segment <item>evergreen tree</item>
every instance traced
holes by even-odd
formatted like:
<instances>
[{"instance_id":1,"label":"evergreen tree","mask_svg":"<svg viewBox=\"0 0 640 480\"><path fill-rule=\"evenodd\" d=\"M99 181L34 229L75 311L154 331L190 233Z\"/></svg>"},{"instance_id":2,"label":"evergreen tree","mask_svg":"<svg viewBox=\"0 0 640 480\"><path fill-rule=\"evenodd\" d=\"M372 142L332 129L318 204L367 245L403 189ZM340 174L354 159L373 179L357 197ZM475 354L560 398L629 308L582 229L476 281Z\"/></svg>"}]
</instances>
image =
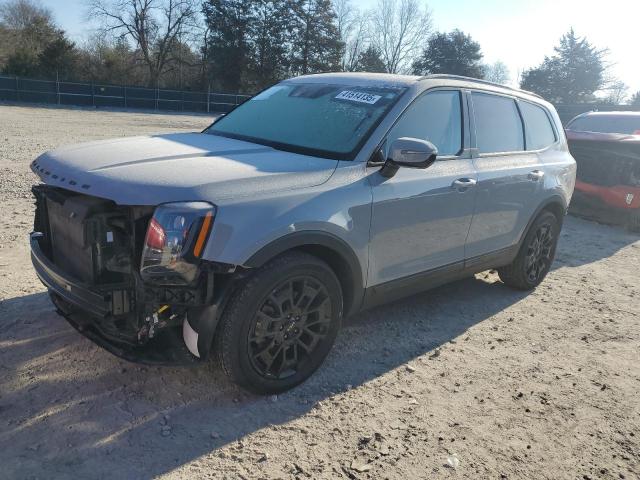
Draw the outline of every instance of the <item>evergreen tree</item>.
<instances>
[{"instance_id":1,"label":"evergreen tree","mask_svg":"<svg viewBox=\"0 0 640 480\"><path fill-rule=\"evenodd\" d=\"M289 67L288 46L292 39L292 12L290 2L286 0L257 0L253 8L252 19L249 30L249 44L251 49L249 71L251 77L250 82L253 91L258 91L276 82L286 76Z\"/></svg>"},{"instance_id":2,"label":"evergreen tree","mask_svg":"<svg viewBox=\"0 0 640 480\"><path fill-rule=\"evenodd\" d=\"M250 53L249 38L253 2L238 0L206 0L202 7L207 29L207 36L204 53L207 60L209 76L215 87L232 92L241 90L243 78L246 73Z\"/></svg>"},{"instance_id":3,"label":"evergreen tree","mask_svg":"<svg viewBox=\"0 0 640 480\"><path fill-rule=\"evenodd\" d=\"M633 106L639 106L640 108L640 91L638 91L634 94L633 94L630 100L629 104Z\"/></svg>"},{"instance_id":4,"label":"evergreen tree","mask_svg":"<svg viewBox=\"0 0 640 480\"><path fill-rule=\"evenodd\" d=\"M607 51L595 48L584 37L579 38L572 29L562 37L558 46L554 48L555 52L553 56L545 58L541 65L524 72L521 83L521 88L533 91L553 102L570 104L575 103L581 103L593 100L593 94L605 85L605 75L606 68L604 61Z\"/></svg>"},{"instance_id":5,"label":"evergreen tree","mask_svg":"<svg viewBox=\"0 0 640 480\"><path fill-rule=\"evenodd\" d=\"M358 57L354 71L381 73L386 72L386 67L384 62L381 57L381 53L375 46L369 46L365 51L361 52Z\"/></svg>"},{"instance_id":6,"label":"evergreen tree","mask_svg":"<svg viewBox=\"0 0 640 480\"><path fill-rule=\"evenodd\" d=\"M336 15L330 0L297 0L294 4L294 35L292 44L291 61L292 73L296 75L340 70L340 64L344 47L336 25Z\"/></svg>"},{"instance_id":7,"label":"evergreen tree","mask_svg":"<svg viewBox=\"0 0 640 480\"><path fill-rule=\"evenodd\" d=\"M37 57L38 61L38 70L40 75L45 78L74 79L77 73L77 66L78 54L74 44L65 38L64 33L60 31L60 35L54 40L47 44Z\"/></svg>"},{"instance_id":8,"label":"evergreen tree","mask_svg":"<svg viewBox=\"0 0 640 480\"><path fill-rule=\"evenodd\" d=\"M457 29L448 33L438 32L430 38L422 54L413 64L413 72L418 75L431 74L452 74L478 78L484 78L484 69L481 63L482 56L480 45L468 35Z\"/></svg>"}]
</instances>

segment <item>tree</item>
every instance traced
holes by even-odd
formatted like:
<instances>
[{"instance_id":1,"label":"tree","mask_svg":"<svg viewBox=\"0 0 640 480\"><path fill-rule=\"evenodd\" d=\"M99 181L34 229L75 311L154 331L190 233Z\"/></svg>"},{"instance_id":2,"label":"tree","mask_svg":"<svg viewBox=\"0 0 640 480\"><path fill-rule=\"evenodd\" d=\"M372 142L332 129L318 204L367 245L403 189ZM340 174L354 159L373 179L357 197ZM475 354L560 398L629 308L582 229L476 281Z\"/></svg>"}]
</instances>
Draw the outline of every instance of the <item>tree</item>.
<instances>
[{"instance_id":1,"label":"tree","mask_svg":"<svg viewBox=\"0 0 640 480\"><path fill-rule=\"evenodd\" d=\"M365 50L361 52L355 65L354 71L381 73L383 73L387 70L381 56L380 51L371 45Z\"/></svg>"},{"instance_id":2,"label":"tree","mask_svg":"<svg viewBox=\"0 0 640 480\"><path fill-rule=\"evenodd\" d=\"M506 85L510 83L511 79L509 70L507 66L504 62L498 60L492 64L488 64L484 66L484 78L489 81L500 84Z\"/></svg>"},{"instance_id":3,"label":"tree","mask_svg":"<svg viewBox=\"0 0 640 480\"><path fill-rule=\"evenodd\" d=\"M258 91L276 82L285 76L289 66L289 62L287 45L291 43L292 31L292 12L286 0L257 0L255 4L249 30L250 61L249 65L250 85L253 91Z\"/></svg>"},{"instance_id":4,"label":"tree","mask_svg":"<svg viewBox=\"0 0 640 480\"><path fill-rule=\"evenodd\" d=\"M250 53L249 38L249 32L252 19L252 3L241 0L206 0L202 6L207 32L204 53L208 67L208 74L216 86L226 91L241 91L243 80L247 70Z\"/></svg>"},{"instance_id":5,"label":"tree","mask_svg":"<svg viewBox=\"0 0 640 480\"><path fill-rule=\"evenodd\" d=\"M629 87L625 83L617 79L613 79L609 81L607 86L602 89L603 91L609 93L600 101L603 103L613 105L619 105L624 104L627 98Z\"/></svg>"},{"instance_id":6,"label":"tree","mask_svg":"<svg viewBox=\"0 0 640 480\"><path fill-rule=\"evenodd\" d=\"M47 78L73 79L76 74L78 55L74 44L61 35L50 43L48 43L38 56L38 70L40 75Z\"/></svg>"},{"instance_id":7,"label":"tree","mask_svg":"<svg viewBox=\"0 0 640 480\"><path fill-rule=\"evenodd\" d=\"M631 98L629 102L630 105L635 106L640 106L640 90L639 90L631 96Z\"/></svg>"},{"instance_id":8,"label":"tree","mask_svg":"<svg viewBox=\"0 0 640 480\"><path fill-rule=\"evenodd\" d=\"M291 55L291 66L293 74L302 74L317 73L340 70L340 63L344 46L340 38L336 23L336 15L330 0L296 0L294 4L294 34Z\"/></svg>"},{"instance_id":9,"label":"tree","mask_svg":"<svg viewBox=\"0 0 640 480\"><path fill-rule=\"evenodd\" d=\"M429 40L422 54L413 64L413 73L421 75L442 73L460 75L477 78L483 78L484 70L481 62L482 56L480 45L462 31L456 29L448 33L436 33Z\"/></svg>"},{"instance_id":10,"label":"tree","mask_svg":"<svg viewBox=\"0 0 640 480\"><path fill-rule=\"evenodd\" d=\"M197 12L194 0L89 0L89 16L102 22L102 30L106 33L110 33L133 40L140 51L144 62L148 70L149 86L157 86L160 77L166 68L170 53L175 44L192 25Z\"/></svg>"},{"instance_id":11,"label":"tree","mask_svg":"<svg viewBox=\"0 0 640 480\"><path fill-rule=\"evenodd\" d=\"M0 26L2 30L4 66L2 70L6 73L22 76L55 76L59 73L62 77L72 77L75 73L74 69L76 64L77 52L73 43L66 38L64 31L57 27L49 10L30 0L13 0L0 5Z\"/></svg>"},{"instance_id":12,"label":"tree","mask_svg":"<svg viewBox=\"0 0 640 480\"><path fill-rule=\"evenodd\" d=\"M431 32L432 17L430 12L427 8L421 9L417 0L379 0L377 6L371 13L371 42L374 47L379 50L387 72L392 73L401 73L410 69L411 62Z\"/></svg>"},{"instance_id":13,"label":"tree","mask_svg":"<svg viewBox=\"0 0 640 480\"><path fill-rule=\"evenodd\" d=\"M583 103L594 99L593 94L605 85L605 74L607 66L603 63L608 50L595 48L583 37L578 37L572 29L562 37L559 45L554 48L555 52L553 56L545 58L541 65L528 70L523 73L521 83L521 88L533 91L553 102L570 104L575 103Z\"/></svg>"},{"instance_id":14,"label":"tree","mask_svg":"<svg viewBox=\"0 0 640 480\"><path fill-rule=\"evenodd\" d=\"M122 38L111 39L96 35L89 39L80 53L83 73L81 78L89 81L116 84L127 84L131 85L144 84L145 76L139 65L137 54L126 40Z\"/></svg>"},{"instance_id":15,"label":"tree","mask_svg":"<svg viewBox=\"0 0 640 480\"><path fill-rule=\"evenodd\" d=\"M369 21L369 16L356 8L352 7L351 0L334 0L333 4L336 15L336 24L340 38L344 45L343 57L341 63L341 69L344 71L352 71L356 70L359 57L366 48L366 44L368 39Z\"/></svg>"}]
</instances>

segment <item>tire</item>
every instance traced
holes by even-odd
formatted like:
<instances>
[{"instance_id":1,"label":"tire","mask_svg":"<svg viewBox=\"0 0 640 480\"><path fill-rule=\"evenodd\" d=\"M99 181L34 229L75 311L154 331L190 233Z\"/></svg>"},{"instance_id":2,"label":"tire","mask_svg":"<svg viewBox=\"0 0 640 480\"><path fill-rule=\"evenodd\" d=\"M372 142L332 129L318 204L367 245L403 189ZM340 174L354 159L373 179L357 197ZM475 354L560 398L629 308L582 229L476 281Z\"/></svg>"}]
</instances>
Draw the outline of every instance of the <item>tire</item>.
<instances>
[{"instance_id":1,"label":"tire","mask_svg":"<svg viewBox=\"0 0 640 480\"><path fill-rule=\"evenodd\" d=\"M515 259L510 265L498 269L498 274L503 283L518 290L530 290L535 288L543 281L550 269L554 259L561 225L557 217L552 212L544 211L534 221L525 238Z\"/></svg>"},{"instance_id":2,"label":"tire","mask_svg":"<svg viewBox=\"0 0 640 480\"><path fill-rule=\"evenodd\" d=\"M258 269L241 289L234 293L222 316L219 330L216 336L216 348L219 361L225 374L235 383L245 389L258 394L271 394L286 391L303 382L317 370L328 354L340 329L343 311L343 301L341 285L335 274L327 264L314 256L301 252L290 252L277 257Z\"/></svg>"}]
</instances>

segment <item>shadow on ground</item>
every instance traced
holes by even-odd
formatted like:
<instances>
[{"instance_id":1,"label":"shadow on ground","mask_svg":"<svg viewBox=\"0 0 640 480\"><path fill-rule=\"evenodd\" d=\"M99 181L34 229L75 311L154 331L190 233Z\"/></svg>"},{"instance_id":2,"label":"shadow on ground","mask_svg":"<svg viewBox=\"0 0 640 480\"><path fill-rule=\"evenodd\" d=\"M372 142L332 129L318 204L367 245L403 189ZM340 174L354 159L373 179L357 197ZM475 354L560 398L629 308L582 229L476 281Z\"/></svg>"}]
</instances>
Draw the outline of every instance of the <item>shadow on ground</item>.
<instances>
[{"instance_id":1,"label":"shadow on ground","mask_svg":"<svg viewBox=\"0 0 640 480\"><path fill-rule=\"evenodd\" d=\"M54 312L47 295L41 293L5 300L0 306L0 446L0 463L7 478L102 478L153 478L200 457L214 454L218 448L271 425L282 425L307 413L335 393L363 384L420 356L434 352L443 345L461 336L470 328L525 298L527 293L513 291L483 274L365 313L351 319L340 334L336 345L322 369L301 387L276 398L248 395L229 383L215 366L207 365L192 369L136 366L117 359L82 337ZM569 268L596 261L611 255L638 237L630 235L618 244L600 248L591 244L607 234L608 227L586 225L595 231L585 240L571 230L585 228L584 221L568 218L556 268Z\"/></svg>"},{"instance_id":2,"label":"shadow on ground","mask_svg":"<svg viewBox=\"0 0 640 480\"><path fill-rule=\"evenodd\" d=\"M212 453L219 447L269 425L285 423L307 413L319 402L339 391L365 383L460 336L470 327L524 298L525 294L477 279L469 279L354 317L342 331L333 352L321 370L304 385L276 399L245 394L229 383L215 366L208 365L193 369L142 367L120 361L83 338L54 313L45 293L6 300L2 305L0 382L1 444L13 446L0 452L0 459L9 478L40 476L43 472L58 477L81 478L105 475L121 478L150 478L169 471L195 458ZM169 433L162 434L163 414L168 414Z\"/></svg>"}]
</instances>

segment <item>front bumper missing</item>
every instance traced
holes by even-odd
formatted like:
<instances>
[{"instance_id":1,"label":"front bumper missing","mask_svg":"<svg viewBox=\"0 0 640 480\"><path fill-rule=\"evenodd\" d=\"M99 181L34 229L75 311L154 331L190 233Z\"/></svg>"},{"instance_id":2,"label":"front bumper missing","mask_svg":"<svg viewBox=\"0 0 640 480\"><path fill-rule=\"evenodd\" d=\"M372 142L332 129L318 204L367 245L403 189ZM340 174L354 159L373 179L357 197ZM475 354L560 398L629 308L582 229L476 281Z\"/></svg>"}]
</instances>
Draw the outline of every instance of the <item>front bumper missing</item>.
<instances>
[{"instance_id":1,"label":"front bumper missing","mask_svg":"<svg viewBox=\"0 0 640 480\"><path fill-rule=\"evenodd\" d=\"M41 249L39 241L41 234L33 233L30 238L32 262L37 275L43 284L48 288L57 312L67 320L75 329L101 347L115 355L128 361L152 365L196 365L202 361L192 354L184 343L182 327L170 327L158 330L155 336L144 343L134 343L114 335L112 330L101 328L103 324L107 323L122 311L123 300L130 293L125 289L112 290L106 293L96 291L84 283L71 278L50 261Z\"/></svg>"}]
</instances>

